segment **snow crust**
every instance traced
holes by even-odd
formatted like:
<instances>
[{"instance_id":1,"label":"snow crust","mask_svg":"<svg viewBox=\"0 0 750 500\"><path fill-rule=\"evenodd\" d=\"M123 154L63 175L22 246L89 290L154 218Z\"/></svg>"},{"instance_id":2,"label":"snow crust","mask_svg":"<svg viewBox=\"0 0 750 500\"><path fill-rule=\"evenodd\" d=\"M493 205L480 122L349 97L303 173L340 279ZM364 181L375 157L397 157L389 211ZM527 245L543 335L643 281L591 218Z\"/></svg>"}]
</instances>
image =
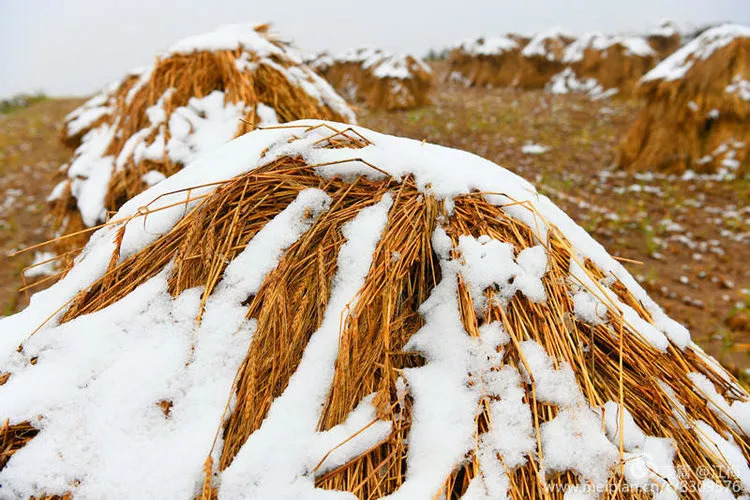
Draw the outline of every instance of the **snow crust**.
<instances>
[{"instance_id":1,"label":"snow crust","mask_svg":"<svg viewBox=\"0 0 750 500\"><path fill-rule=\"evenodd\" d=\"M725 24L707 30L665 59L650 71L642 79L643 83L657 80L672 81L683 78L696 61L708 59L714 52L726 46L738 38L745 38L750 37L750 28L744 26L731 24Z\"/></svg>"},{"instance_id":2,"label":"snow crust","mask_svg":"<svg viewBox=\"0 0 750 500\"><path fill-rule=\"evenodd\" d=\"M485 56L500 55L506 52L519 49L519 44L514 40L508 37L502 36L494 37L483 37L475 39L468 39L461 42L456 47L468 55L481 56Z\"/></svg>"},{"instance_id":3,"label":"snow crust","mask_svg":"<svg viewBox=\"0 0 750 500\"><path fill-rule=\"evenodd\" d=\"M575 40L569 45L565 49L562 60L565 63L575 63L583 60L586 50L604 51L616 45L621 45L627 55L646 57L656 54L644 38L632 36L612 36L606 35L600 32L590 32L582 35Z\"/></svg>"},{"instance_id":4,"label":"snow crust","mask_svg":"<svg viewBox=\"0 0 750 500\"><path fill-rule=\"evenodd\" d=\"M543 57L550 61L560 60L554 52L548 50L547 45L552 42L562 41L563 38L572 38L561 30L560 28L551 28L553 29L536 34L522 50L521 55L525 57L529 57L538 56Z\"/></svg>"},{"instance_id":5,"label":"snow crust","mask_svg":"<svg viewBox=\"0 0 750 500\"><path fill-rule=\"evenodd\" d=\"M545 87L547 91L556 94L582 93L588 95L593 100L599 100L607 98L618 93L618 88L605 89L596 79L592 77L580 79L572 68L568 67L553 76Z\"/></svg>"}]
</instances>

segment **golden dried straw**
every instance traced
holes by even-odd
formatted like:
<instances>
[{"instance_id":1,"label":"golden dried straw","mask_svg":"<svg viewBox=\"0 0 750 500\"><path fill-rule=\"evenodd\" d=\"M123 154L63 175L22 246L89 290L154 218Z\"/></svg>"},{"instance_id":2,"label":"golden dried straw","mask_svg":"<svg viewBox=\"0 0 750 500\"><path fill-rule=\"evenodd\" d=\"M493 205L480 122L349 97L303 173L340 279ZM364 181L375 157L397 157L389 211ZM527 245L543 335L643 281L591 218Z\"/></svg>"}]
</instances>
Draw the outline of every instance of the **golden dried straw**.
<instances>
[{"instance_id":1,"label":"golden dried straw","mask_svg":"<svg viewBox=\"0 0 750 500\"><path fill-rule=\"evenodd\" d=\"M365 500L394 492L406 478L411 399L399 400L396 382L403 368L424 365L421 355L403 350L407 340L425 323L417 310L442 277L431 243L432 231L440 224L456 246L461 235L484 236L513 244L517 252L540 243L536 231L487 201L481 192L457 196L452 214L446 213L441 202L419 191L412 178L373 181L361 176L352 181L320 178L300 157L282 157L267 165L223 183L196 206L174 228L137 253L118 263L116 250L107 273L74 299L61 318L63 322L97 311L120 300L171 263L169 290L174 297L187 289L203 285L203 300L210 296L228 264L269 220L281 212L305 188L322 188L332 199L331 206L286 253L255 295L246 298L247 316L258 324L234 383L236 402L218 432L225 444L216 464L207 453L201 499L216 497L213 474L231 464L241 446L266 416L272 401L284 391L325 311L343 237L341 228L363 208L375 204L386 191L393 194L394 202L357 302L342 321L334 378L317 427L322 431L341 423L362 398L374 392L378 419L392 422L392 433L382 442L347 463L325 473L318 472L326 454L313 472L317 487L348 491ZM647 435L670 438L676 447L675 465L681 467L690 498L706 475L718 482L734 479L724 458L704 445L691 422L702 420L737 443L745 459L750 460L750 438L728 425L719 411L709 406L688 377L692 371L705 375L729 402L749 397L724 370L691 345L682 350L671 344L665 353L653 347L607 299L608 322L594 326L580 321L574 313L570 265L576 254L565 236L552 225L547 240L548 268L543 280L547 301L535 304L519 293L504 308L492 301L482 317L477 316L468 288L459 276L459 310L467 335L477 336L484 322L500 321L512 340L505 348L502 363L520 368L526 363L520 343L532 338L559 364L570 363L582 394L591 406L601 407L606 401L620 401ZM524 465L508 471L513 499L562 498L563 486L579 483L573 470L544 476L542 445ZM479 472L477 450L472 450L445 480L441 495L458 499ZM0 429L0 467L37 434L32 422L6 425ZM523 384L539 444L540 426L555 417L558 407L537 400L534 381ZM653 324L653 318L623 284L617 281L610 289L645 320ZM352 133L333 134L322 146L357 148L368 143ZM476 418L476 439L493 426L488 397L481 401ZM597 285L606 276L590 261L580 263ZM610 484L616 492L625 480L618 467L611 471ZM642 498L646 493L631 490L612 496ZM171 401L154 401L168 413Z\"/></svg>"}]
</instances>

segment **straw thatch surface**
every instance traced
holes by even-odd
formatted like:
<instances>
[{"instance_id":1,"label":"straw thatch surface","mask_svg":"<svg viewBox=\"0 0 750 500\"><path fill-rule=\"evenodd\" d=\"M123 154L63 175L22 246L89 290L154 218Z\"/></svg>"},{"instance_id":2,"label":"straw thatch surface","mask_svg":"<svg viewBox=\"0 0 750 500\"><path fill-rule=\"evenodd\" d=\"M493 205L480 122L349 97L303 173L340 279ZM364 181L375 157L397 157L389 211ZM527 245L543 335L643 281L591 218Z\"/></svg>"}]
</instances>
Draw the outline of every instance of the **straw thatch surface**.
<instances>
[{"instance_id":1,"label":"straw thatch surface","mask_svg":"<svg viewBox=\"0 0 750 500\"><path fill-rule=\"evenodd\" d=\"M740 175L749 170L747 150L750 143L750 128L747 123L750 116L750 28L726 25L708 30L658 65L642 79L639 93L646 100L646 105L624 139L620 149L618 163L625 168L636 170L658 170L680 173L690 170L701 173L714 173Z\"/></svg>"},{"instance_id":2,"label":"straw thatch surface","mask_svg":"<svg viewBox=\"0 0 750 500\"><path fill-rule=\"evenodd\" d=\"M125 483L129 495L184 486L187 496L234 498L238 496L308 498L319 489L350 491L358 498L375 498L397 491L407 498L502 498L561 498L566 487L613 488L621 497L647 498L647 492L675 489L692 498L715 482L750 491L750 416L743 414L750 398L729 374L690 341L688 333L669 320L629 274L557 208L515 175L469 154L337 125L309 123L252 132L203 161L215 169L188 168L130 202L90 243L90 250L62 282L41 295L28 311L0 322L0 370L11 373L0 389L0 414L14 415L0 433L3 487L18 494L112 491L107 478L133 478ZM137 354L139 373L155 373L145 384L137 377L114 378L118 357L104 364L86 348L83 366L70 364L80 353L74 338L94 322L105 340L114 334L130 357ZM106 470L108 460L97 460L112 447L91 437L90 429L110 437L132 468ZM118 387L138 395L135 414L106 413ZM74 449L53 429L71 418L84 443ZM153 322L161 325L130 353L127 340ZM177 359L163 359L161 340L183 339ZM60 326L23 331L48 315L59 314ZM206 415L184 413L195 407L215 416L216 438L210 425L194 430ZM26 413L19 411L15 395L38 390ZM142 451L160 449L181 460L157 460ZM133 327L133 308L141 310L144 324ZM79 482L61 483L60 474L75 474ZM62 466L61 454L67 453L73 470ZM52 392L44 388L46 378L57 381ZM62 375L79 368L81 379ZM111 330L129 331L123 339ZM178 475L171 468L188 464ZM98 380L109 380L102 392Z\"/></svg>"},{"instance_id":3,"label":"straw thatch surface","mask_svg":"<svg viewBox=\"0 0 750 500\"><path fill-rule=\"evenodd\" d=\"M555 29L535 35L521 51L520 72L518 83L521 88L532 89L543 88L552 77L564 68L563 58L565 49L572 41L571 37Z\"/></svg>"},{"instance_id":4,"label":"straw thatch surface","mask_svg":"<svg viewBox=\"0 0 750 500\"><path fill-rule=\"evenodd\" d=\"M433 83L432 71L429 66L419 59L407 54L389 54L378 49L361 48L350 50L334 57L321 53L311 64L343 95L349 100L361 102L371 109L383 109L389 111L411 109L430 104L429 94Z\"/></svg>"},{"instance_id":5,"label":"straw thatch surface","mask_svg":"<svg viewBox=\"0 0 750 500\"><path fill-rule=\"evenodd\" d=\"M137 71L93 98L68 116L63 129L63 141L77 149L70 164L66 166L66 176L52 195L54 211L60 233L68 234L105 221L108 212L116 211L126 201L152 184L177 171L186 163L208 150L262 124L292 121L302 118L319 118L353 122L354 116L346 104L320 76L303 64L299 54L265 25L255 26L224 26L213 32L180 41L158 58L152 67ZM75 245L57 249L63 251L82 245L86 238L80 238Z\"/></svg>"},{"instance_id":6,"label":"straw thatch surface","mask_svg":"<svg viewBox=\"0 0 750 500\"><path fill-rule=\"evenodd\" d=\"M518 83L519 75L521 42L510 37L481 38L474 40L466 40L450 51L448 78L462 82L468 86L486 86L501 87L514 86Z\"/></svg>"}]
</instances>

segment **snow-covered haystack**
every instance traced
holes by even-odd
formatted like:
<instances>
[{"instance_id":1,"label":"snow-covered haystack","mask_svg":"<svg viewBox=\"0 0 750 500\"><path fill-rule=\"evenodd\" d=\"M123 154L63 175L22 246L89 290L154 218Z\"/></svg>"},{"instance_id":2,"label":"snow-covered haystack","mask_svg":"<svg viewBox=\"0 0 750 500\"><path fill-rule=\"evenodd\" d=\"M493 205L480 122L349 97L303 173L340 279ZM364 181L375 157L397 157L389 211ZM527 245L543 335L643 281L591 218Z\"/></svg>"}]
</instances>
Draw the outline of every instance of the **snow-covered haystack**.
<instances>
[{"instance_id":1,"label":"snow-covered haystack","mask_svg":"<svg viewBox=\"0 0 750 500\"><path fill-rule=\"evenodd\" d=\"M415 108L429 104L429 93L432 86L432 71L428 65L416 57L406 54L391 54L374 48L360 48L349 50L333 58L325 57L312 63L336 89L337 88L348 100L363 102L371 109L399 110Z\"/></svg>"},{"instance_id":2,"label":"snow-covered haystack","mask_svg":"<svg viewBox=\"0 0 750 500\"><path fill-rule=\"evenodd\" d=\"M681 35L677 25L669 21L664 21L658 28L654 29L647 34L647 40L650 45L657 54L661 60L670 55L680 47L681 41Z\"/></svg>"},{"instance_id":3,"label":"snow-covered haystack","mask_svg":"<svg viewBox=\"0 0 750 500\"><path fill-rule=\"evenodd\" d=\"M72 270L58 284L33 296L29 308L0 322L0 482L0 493L9 498L72 493L73 498L377 498L393 492L395 498L534 498L571 492L635 491L676 498L675 492L750 491L750 401L734 379L692 342L687 331L664 314L627 271L581 228L523 179L473 154L330 122L307 121L253 131L208 154L125 204L107 225L94 234Z\"/></svg>"},{"instance_id":4,"label":"snow-covered haystack","mask_svg":"<svg viewBox=\"0 0 750 500\"><path fill-rule=\"evenodd\" d=\"M513 86L518 83L521 44L510 37L500 36L498 37L483 37L476 39L463 41L451 50L449 60L449 68L448 77L453 80L461 82L469 86L487 86L502 87Z\"/></svg>"},{"instance_id":5,"label":"snow-covered haystack","mask_svg":"<svg viewBox=\"0 0 750 500\"><path fill-rule=\"evenodd\" d=\"M565 70L552 78L546 88L555 93L586 92L595 97L615 94L630 96L639 80L656 62L657 55L644 38L636 37L609 36L595 32L582 35L565 48L562 62L567 66Z\"/></svg>"},{"instance_id":6,"label":"snow-covered haystack","mask_svg":"<svg viewBox=\"0 0 750 500\"><path fill-rule=\"evenodd\" d=\"M200 155L260 125L312 118L354 121L354 114L327 82L303 63L300 54L270 31L269 26L232 25L221 27L213 32L187 38L177 43L157 58L153 66L127 76L71 113L66 119L63 132L65 142L77 148L70 163L64 167L66 177L55 189L51 196L61 232L67 234L104 222L108 212L117 210L125 201L171 174ZM75 245L70 238L62 241L64 247L72 248L86 241L85 235Z\"/></svg>"},{"instance_id":7,"label":"snow-covered haystack","mask_svg":"<svg viewBox=\"0 0 750 500\"><path fill-rule=\"evenodd\" d=\"M688 170L734 176L748 171L750 133L750 28L736 25L723 25L706 31L663 61L642 78L639 91L647 103L621 144L618 163L622 166L634 170L662 170L679 173Z\"/></svg>"},{"instance_id":8,"label":"snow-covered haystack","mask_svg":"<svg viewBox=\"0 0 750 500\"><path fill-rule=\"evenodd\" d=\"M574 40L559 29L554 29L536 34L521 50L520 65L520 72L518 82L518 86L529 89L543 88L553 76L563 70L564 66L563 59L565 47Z\"/></svg>"},{"instance_id":9,"label":"snow-covered haystack","mask_svg":"<svg viewBox=\"0 0 750 500\"><path fill-rule=\"evenodd\" d=\"M364 68L368 75L368 83L365 87L366 91L365 102L369 109L401 110L417 108L429 104L430 100L429 95L433 80L432 71L428 65L419 59L407 54L399 54L387 56L369 66Z\"/></svg>"}]
</instances>

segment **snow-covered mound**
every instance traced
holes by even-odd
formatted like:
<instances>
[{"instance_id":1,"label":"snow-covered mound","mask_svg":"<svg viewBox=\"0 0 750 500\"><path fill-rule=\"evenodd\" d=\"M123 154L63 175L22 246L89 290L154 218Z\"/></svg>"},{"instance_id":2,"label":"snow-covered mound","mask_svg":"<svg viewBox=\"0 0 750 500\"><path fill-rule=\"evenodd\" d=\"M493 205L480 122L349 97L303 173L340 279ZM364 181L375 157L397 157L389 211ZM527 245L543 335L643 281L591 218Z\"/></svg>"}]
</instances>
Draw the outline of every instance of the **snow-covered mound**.
<instances>
[{"instance_id":1,"label":"snow-covered mound","mask_svg":"<svg viewBox=\"0 0 750 500\"><path fill-rule=\"evenodd\" d=\"M493 163L469 153L333 122L303 121L250 132L204 156L125 203L109 224L95 233L69 273L54 286L33 296L28 309L0 321L0 418L9 422L0 432L7 463L0 471L0 495L10 498L72 493L73 498L330 498L502 498L522 492L537 496L567 489L582 495L619 484L673 498L681 491L750 492L750 402L735 380L691 341L687 330L669 318L615 259L531 184Z\"/></svg>"},{"instance_id":2,"label":"snow-covered mound","mask_svg":"<svg viewBox=\"0 0 750 500\"><path fill-rule=\"evenodd\" d=\"M428 94L432 84L432 69L420 59L408 54L395 54L369 47L364 47L349 50L329 58L324 57L312 64L344 95L349 99L365 102L369 108L390 110L409 109L425 105L429 102Z\"/></svg>"},{"instance_id":3,"label":"snow-covered mound","mask_svg":"<svg viewBox=\"0 0 750 500\"><path fill-rule=\"evenodd\" d=\"M244 24L223 26L211 32L187 38L175 44L157 58L153 66L133 72L95 96L65 119L64 137L77 148L72 159L65 167L68 177L55 188L50 201L57 201L64 232L68 221L79 216L85 226L93 226L104 221L109 211L115 211L129 198L207 152L254 127L308 117L354 121L354 114L345 102L315 71L303 64L301 55L291 46L280 41L267 25L253 26ZM65 213L74 205L79 213Z\"/></svg>"},{"instance_id":4,"label":"snow-covered mound","mask_svg":"<svg viewBox=\"0 0 750 500\"><path fill-rule=\"evenodd\" d=\"M659 170L692 176L696 173L716 175L723 179L734 179L750 172L750 128L746 125L750 110L750 27L727 24L708 29L658 64L640 80L638 91L647 103L622 143L618 163L625 167L637 170Z\"/></svg>"},{"instance_id":5,"label":"snow-covered mound","mask_svg":"<svg viewBox=\"0 0 750 500\"><path fill-rule=\"evenodd\" d=\"M515 85L518 79L520 52L522 45L519 36L515 35L510 36L484 37L473 39L465 40L456 45L450 52L448 78L451 80L463 83L468 86L490 86L501 87Z\"/></svg>"}]
</instances>

